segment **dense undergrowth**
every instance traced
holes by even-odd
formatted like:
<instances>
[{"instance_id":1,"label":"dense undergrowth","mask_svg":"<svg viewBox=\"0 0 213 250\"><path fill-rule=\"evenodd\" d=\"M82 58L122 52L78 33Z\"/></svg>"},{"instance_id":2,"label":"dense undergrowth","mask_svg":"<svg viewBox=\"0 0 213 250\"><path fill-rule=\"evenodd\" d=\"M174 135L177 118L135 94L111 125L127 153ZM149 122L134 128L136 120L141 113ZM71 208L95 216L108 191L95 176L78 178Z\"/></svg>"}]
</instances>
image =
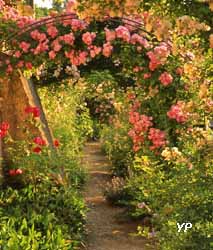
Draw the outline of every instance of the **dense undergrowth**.
<instances>
[{"instance_id":1,"label":"dense undergrowth","mask_svg":"<svg viewBox=\"0 0 213 250\"><path fill-rule=\"evenodd\" d=\"M25 141L16 141L16 152L10 148L8 150L12 160L6 187L1 189L0 204L1 204L0 213L1 218L0 225L0 245L2 250L21 250L25 249L38 250L46 249L50 250L63 249L76 249L83 239L86 207L81 196L80 190L86 178L86 174L81 165L81 151L83 144L92 131L92 124L86 108L82 98L82 93L76 88L64 84L57 88L57 93L54 87L50 86L41 88L38 90L55 138L54 143L57 148L52 153L42 140L37 137L33 142L30 134L28 134L29 142ZM30 123L36 123L35 118L30 117ZM29 152L29 144L32 143L32 152ZM16 171L14 175L12 171Z\"/></svg>"},{"instance_id":2,"label":"dense undergrowth","mask_svg":"<svg viewBox=\"0 0 213 250\"><path fill-rule=\"evenodd\" d=\"M161 157L150 155L145 151L135 152L132 151L132 143L130 139L127 135L131 127L126 118L128 116L125 105L111 124L104 125L100 133L101 140L103 144L103 150L105 151L112 163L112 181L105 189L105 197L112 203L126 208L127 214L130 218L135 219L144 223L144 228L138 227L138 234L147 237L153 237L158 239L159 249L168 250L193 250L197 249L208 250L212 248L211 233L213 229L212 205L213 173L212 153L210 144L202 144L202 136L199 140L200 144L196 144L195 137L191 138L185 131L181 134L181 139L180 143L182 150L181 154L176 146L172 150L166 149L161 153ZM186 232L182 231L178 232L177 222L180 224L188 222L192 223L192 228ZM186 167L184 160L179 159L185 155L190 154L191 165ZM203 128L194 128L196 136L205 131Z\"/></svg>"}]
</instances>

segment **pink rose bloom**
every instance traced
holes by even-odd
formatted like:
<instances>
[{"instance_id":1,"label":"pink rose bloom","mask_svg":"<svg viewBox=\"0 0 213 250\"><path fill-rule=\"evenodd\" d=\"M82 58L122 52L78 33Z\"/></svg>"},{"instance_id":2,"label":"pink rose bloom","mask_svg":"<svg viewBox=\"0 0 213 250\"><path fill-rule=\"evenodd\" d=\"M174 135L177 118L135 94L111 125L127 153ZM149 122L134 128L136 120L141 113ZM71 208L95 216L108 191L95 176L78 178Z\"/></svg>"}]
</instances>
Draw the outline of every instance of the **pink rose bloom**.
<instances>
[{"instance_id":1,"label":"pink rose bloom","mask_svg":"<svg viewBox=\"0 0 213 250\"><path fill-rule=\"evenodd\" d=\"M21 52L20 51L16 51L14 55L17 59L18 58L21 56Z\"/></svg>"},{"instance_id":2,"label":"pink rose bloom","mask_svg":"<svg viewBox=\"0 0 213 250\"><path fill-rule=\"evenodd\" d=\"M30 70L31 68L32 70L32 63L30 62L26 62L25 64L26 68Z\"/></svg>"},{"instance_id":3,"label":"pink rose bloom","mask_svg":"<svg viewBox=\"0 0 213 250\"><path fill-rule=\"evenodd\" d=\"M149 148L152 150L154 150L161 147L165 146L167 143L166 139L166 135L165 132L158 129L152 128L150 128L148 136L148 139L152 141L153 145Z\"/></svg>"},{"instance_id":4,"label":"pink rose bloom","mask_svg":"<svg viewBox=\"0 0 213 250\"><path fill-rule=\"evenodd\" d=\"M151 73L145 73L143 76L144 79L149 79L151 77Z\"/></svg>"},{"instance_id":5,"label":"pink rose bloom","mask_svg":"<svg viewBox=\"0 0 213 250\"><path fill-rule=\"evenodd\" d=\"M135 100L133 104L131 109L133 110L131 111L136 111L139 107L140 109L141 104L142 103L138 100Z\"/></svg>"},{"instance_id":6,"label":"pink rose bloom","mask_svg":"<svg viewBox=\"0 0 213 250\"><path fill-rule=\"evenodd\" d=\"M137 34L133 34L131 37L131 43L135 45L136 43L137 45L137 43L141 45L145 48L149 48L150 46L149 42L144 38L141 36Z\"/></svg>"},{"instance_id":7,"label":"pink rose bloom","mask_svg":"<svg viewBox=\"0 0 213 250\"><path fill-rule=\"evenodd\" d=\"M30 33L31 38L40 42L41 42L47 39L47 37L45 33L41 33L37 30L35 30Z\"/></svg>"},{"instance_id":8,"label":"pink rose bloom","mask_svg":"<svg viewBox=\"0 0 213 250\"><path fill-rule=\"evenodd\" d=\"M173 79L172 75L171 75L167 72L165 72L161 74L159 78L160 82L165 86L167 86L172 83Z\"/></svg>"},{"instance_id":9,"label":"pink rose bloom","mask_svg":"<svg viewBox=\"0 0 213 250\"><path fill-rule=\"evenodd\" d=\"M113 41L114 39L115 41L116 35L115 31L110 30L106 28L105 29L106 41L109 42Z\"/></svg>"},{"instance_id":10,"label":"pink rose bloom","mask_svg":"<svg viewBox=\"0 0 213 250\"><path fill-rule=\"evenodd\" d=\"M22 16L21 18L19 15L17 19L17 17L15 18L17 23L17 26L21 29L30 24L34 22L32 21L34 21L32 17Z\"/></svg>"},{"instance_id":11,"label":"pink rose bloom","mask_svg":"<svg viewBox=\"0 0 213 250\"><path fill-rule=\"evenodd\" d=\"M78 56L79 60L79 66L81 64L85 64L86 62L88 53L84 51L83 51L79 53L79 58Z\"/></svg>"},{"instance_id":12,"label":"pink rose bloom","mask_svg":"<svg viewBox=\"0 0 213 250\"><path fill-rule=\"evenodd\" d=\"M133 150L135 152L139 151L141 147L139 145L135 144L134 143Z\"/></svg>"},{"instance_id":13,"label":"pink rose bloom","mask_svg":"<svg viewBox=\"0 0 213 250\"><path fill-rule=\"evenodd\" d=\"M37 30L35 30L30 33L31 38L35 40L39 40L40 32Z\"/></svg>"},{"instance_id":14,"label":"pink rose bloom","mask_svg":"<svg viewBox=\"0 0 213 250\"><path fill-rule=\"evenodd\" d=\"M85 44L89 46L90 45L91 45L96 36L97 35L93 32L89 33L91 32L87 32L82 35L82 40Z\"/></svg>"},{"instance_id":15,"label":"pink rose bloom","mask_svg":"<svg viewBox=\"0 0 213 250\"><path fill-rule=\"evenodd\" d=\"M79 58L77 57L72 57L71 59L70 57L70 62L72 65L79 66L80 64Z\"/></svg>"},{"instance_id":16,"label":"pink rose bloom","mask_svg":"<svg viewBox=\"0 0 213 250\"><path fill-rule=\"evenodd\" d=\"M165 64L166 60L170 53L170 51L168 47L165 43L161 43L159 46L155 47L153 51L151 51L147 52L147 56L148 56L150 60L149 64L149 68L152 72L153 71L161 65Z\"/></svg>"},{"instance_id":17,"label":"pink rose bloom","mask_svg":"<svg viewBox=\"0 0 213 250\"><path fill-rule=\"evenodd\" d=\"M130 111L129 116L129 122L132 124L134 124L140 120L140 114L137 112Z\"/></svg>"},{"instance_id":18,"label":"pink rose bloom","mask_svg":"<svg viewBox=\"0 0 213 250\"><path fill-rule=\"evenodd\" d=\"M134 100L136 97L137 96L133 93L128 93L127 96L128 100Z\"/></svg>"},{"instance_id":19,"label":"pink rose bloom","mask_svg":"<svg viewBox=\"0 0 213 250\"><path fill-rule=\"evenodd\" d=\"M177 102L177 104L172 105L170 109L167 113L167 115L170 119L174 119L179 123L185 123L187 121L189 114L189 113L184 111L184 109L185 103L183 102Z\"/></svg>"},{"instance_id":20,"label":"pink rose bloom","mask_svg":"<svg viewBox=\"0 0 213 250\"><path fill-rule=\"evenodd\" d=\"M47 39L47 37L45 33L40 33L38 37L39 42L41 42Z\"/></svg>"},{"instance_id":21,"label":"pink rose bloom","mask_svg":"<svg viewBox=\"0 0 213 250\"><path fill-rule=\"evenodd\" d=\"M50 48L49 47L47 43L50 41L46 40L45 42L39 43L37 47L34 49L33 54L36 55L46 51Z\"/></svg>"},{"instance_id":22,"label":"pink rose bloom","mask_svg":"<svg viewBox=\"0 0 213 250\"><path fill-rule=\"evenodd\" d=\"M133 68L133 72L139 72L144 70L144 67L136 66Z\"/></svg>"},{"instance_id":23,"label":"pink rose bloom","mask_svg":"<svg viewBox=\"0 0 213 250\"><path fill-rule=\"evenodd\" d=\"M74 50L70 50L72 51L67 52L69 51L65 51L65 56L70 59L73 57L74 57Z\"/></svg>"},{"instance_id":24,"label":"pink rose bloom","mask_svg":"<svg viewBox=\"0 0 213 250\"><path fill-rule=\"evenodd\" d=\"M102 49L99 47L95 46L91 46L90 49L90 54L91 58L93 58L97 55L100 54L100 53Z\"/></svg>"},{"instance_id":25,"label":"pink rose bloom","mask_svg":"<svg viewBox=\"0 0 213 250\"><path fill-rule=\"evenodd\" d=\"M20 175L23 174L23 170L21 169L16 169L16 172L15 170L16 175Z\"/></svg>"},{"instance_id":26,"label":"pink rose bloom","mask_svg":"<svg viewBox=\"0 0 213 250\"><path fill-rule=\"evenodd\" d=\"M66 4L65 9L66 7L66 13L69 13L73 11L71 10L73 10L76 3L76 0L69 0Z\"/></svg>"},{"instance_id":27,"label":"pink rose bloom","mask_svg":"<svg viewBox=\"0 0 213 250\"><path fill-rule=\"evenodd\" d=\"M74 33L69 33L71 34L67 34L65 35L60 37L60 41L61 40L65 42L65 44L73 45L75 38L73 34Z\"/></svg>"},{"instance_id":28,"label":"pink rose bloom","mask_svg":"<svg viewBox=\"0 0 213 250\"><path fill-rule=\"evenodd\" d=\"M129 30L124 26L119 26L116 30L115 29L117 38L120 38L127 42L131 42L130 41L131 36Z\"/></svg>"},{"instance_id":29,"label":"pink rose bloom","mask_svg":"<svg viewBox=\"0 0 213 250\"><path fill-rule=\"evenodd\" d=\"M160 60L160 58L164 60L165 59L169 56L170 52L168 45L165 43L161 43L160 45L154 48L154 53Z\"/></svg>"},{"instance_id":30,"label":"pink rose bloom","mask_svg":"<svg viewBox=\"0 0 213 250\"><path fill-rule=\"evenodd\" d=\"M54 51L56 52L60 51L62 47L58 40L59 39L57 39L53 41L51 45Z\"/></svg>"},{"instance_id":31,"label":"pink rose bloom","mask_svg":"<svg viewBox=\"0 0 213 250\"><path fill-rule=\"evenodd\" d=\"M75 31L82 30L86 28L87 25L84 21L76 19L72 19L70 25L71 23L71 26L74 32ZM65 20L64 22L66 22Z\"/></svg>"},{"instance_id":32,"label":"pink rose bloom","mask_svg":"<svg viewBox=\"0 0 213 250\"><path fill-rule=\"evenodd\" d=\"M55 51L51 50L49 53L49 57L50 59L54 59L56 56L56 55Z\"/></svg>"},{"instance_id":33,"label":"pink rose bloom","mask_svg":"<svg viewBox=\"0 0 213 250\"><path fill-rule=\"evenodd\" d=\"M152 72L153 71L160 65L161 65L161 63L157 58L155 54L151 51L149 51L148 53L147 51L147 56L148 56L150 60L149 64L149 68Z\"/></svg>"},{"instance_id":34,"label":"pink rose bloom","mask_svg":"<svg viewBox=\"0 0 213 250\"><path fill-rule=\"evenodd\" d=\"M47 32L48 34L51 38L55 38L56 37L58 33L58 29L54 26L50 26L49 28L48 26Z\"/></svg>"},{"instance_id":35,"label":"pink rose bloom","mask_svg":"<svg viewBox=\"0 0 213 250\"><path fill-rule=\"evenodd\" d=\"M29 43L22 41L19 46L25 53L27 53L31 45Z\"/></svg>"},{"instance_id":36,"label":"pink rose bloom","mask_svg":"<svg viewBox=\"0 0 213 250\"><path fill-rule=\"evenodd\" d=\"M88 53L85 51L76 51L72 50L68 52L66 50L65 52L65 56L70 59L70 63L73 65L79 66L77 65L85 64L87 59Z\"/></svg>"},{"instance_id":37,"label":"pink rose bloom","mask_svg":"<svg viewBox=\"0 0 213 250\"><path fill-rule=\"evenodd\" d=\"M3 8L5 4L3 0L0 0L0 10L3 9Z\"/></svg>"},{"instance_id":38,"label":"pink rose bloom","mask_svg":"<svg viewBox=\"0 0 213 250\"><path fill-rule=\"evenodd\" d=\"M103 46L103 51L102 52L105 57L110 57L112 53L113 49L113 46L108 42L109 43L105 43Z\"/></svg>"}]
</instances>

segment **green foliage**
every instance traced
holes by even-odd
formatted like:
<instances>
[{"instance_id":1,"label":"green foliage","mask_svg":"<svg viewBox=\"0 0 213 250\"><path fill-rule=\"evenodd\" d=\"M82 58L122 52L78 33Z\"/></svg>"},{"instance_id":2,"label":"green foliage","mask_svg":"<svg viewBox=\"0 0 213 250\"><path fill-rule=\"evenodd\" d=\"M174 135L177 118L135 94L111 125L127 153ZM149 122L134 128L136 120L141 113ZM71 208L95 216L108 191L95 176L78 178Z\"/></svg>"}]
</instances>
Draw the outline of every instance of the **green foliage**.
<instances>
[{"instance_id":1,"label":"green foliage","mask_svg":"<svg viewBox=\"0 0 213 250\"><path fill-rule=\"evenodd\" d=\"M83 202L79 197L79 193L78 193L72 189L65 189L62 187L55 186L47 182L36 185L36 187L31 185L25 187L25 188L17 190L9 188L2 190L0 200L1 206L0 213L1 217L0 228L0 245L3 250L14 250L31 249L35 250L48 249L48 250L65 249L69 250L73 249L77 246L82 234L83 228L83 223L85 215L85 210Z\"/></svg>"},{"instance_id":2,"label":"green foliage","mask_svg":"<svg viewBox=\"0 0 213 250\"><path fill-rule=\"evenodd\" d=\"M130 166L131 166L133 158L133 154L131 150L131 143L130 139L127 135L129 128L128 124L126 119L125 112L121 114L120 115L121 120L118 120L118 122L114 127L114 124L110 125L105 125L101 131L101 140L103 143L103 148L111 162L112 162L112 174L116 176L120 176L124 177L129 175ZM119 118L115 117L115 120Z\"/></svg>"},{"instance_id":3,"label":"green foliage","mask_svg":"<svg viewBox=\"0 0 213 250\"><path fill-rule=\"evenodd\" d=\"M43 7L38 7L36 4L35 7L35 11L34 9L36 18L42 18L40 17L48 16L49 12L49 10L48 9Z\"/></svg>"},{"instance_id":4,"label":"green foliage","mask_svg":"<svg viewBox=\"0 0 213 250\"><path fill-rule=\"evenodd\" d=\"M53 85L46 87L39 88L39 94L47 116L48 121L55 137L59 139L61 143L61 149L63 153L70 157L74 157L78 156L80 150L83 144L88 137L92 135L92 122L90 118L89 111L86 106L84 99L83 92L77 87L70 86L66 84L58 86L57 87Z\"/></svg>"},{"instance_id":5,"label":"green foliage","mask_svg":"<svg viewBox=\"0 0 213 250\"><path fill-rule=\"evenodd\" d=\"M212 14L210 9L207 3L197 0L186 0L188 1L182 0L155 0L153 1L147 0L143 1L141 1L141 7L145 9L146 10L150 10L150 9L154 10L158 12L162 15L166 15L171 17L174 18L185 15L194 16L198 18L202 21L204 20L208 22L209 22L209 24L213 23L211 18Z\"/></svg>"}]
</instances>

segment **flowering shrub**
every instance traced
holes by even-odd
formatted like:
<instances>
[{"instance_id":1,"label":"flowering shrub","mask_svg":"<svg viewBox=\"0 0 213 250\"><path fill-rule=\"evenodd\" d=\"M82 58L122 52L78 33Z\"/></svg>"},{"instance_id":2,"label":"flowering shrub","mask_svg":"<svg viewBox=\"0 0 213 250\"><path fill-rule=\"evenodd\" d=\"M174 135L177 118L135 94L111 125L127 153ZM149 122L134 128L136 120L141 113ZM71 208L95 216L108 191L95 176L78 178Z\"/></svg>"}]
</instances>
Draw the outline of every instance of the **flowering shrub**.
<instances>
[{"instance_id":1,"label":"flowering shrub","mask_svg":"<svg viewBox=\"0 0 213 250\"><path fill-rule=\"evenodd\" d=\"M83 144L87 138L91 136L93 131L92 126L92 122L90 117L89 112L83 97L84 92L77 84L75 87L68 85L67 81L63 81L65 82L60 86L56 86L52 85L44 87L40 87L38 90L45 112L50 125L55 136L53 142L56 149L63 152L65 159L68 153L67 157L76 158L76 155L79 155Z\"/></svg>"},{"instance_id":2,"label":"flowering shrub","mask_svg":"<svg viewBox=\"0 0 213 250\"><path fill-rule=\"evenodd\" d=\"M173 78L169 73L165 72L161 74L159 78L160 82L165 86L167 86L172 83L173 79Z\"/></svg>"},{"instance_id":3,"label":"flowering shrub","mask_svg":"<svg viewBox=\"0 0 213 250\"><path fill-rule=\"evenodd\" d=\"M40 89L41 99L47 111L48 118L53 128L53 133L59 135L61 139L54 139L54 145L58 152L52 152L47 144L46 140L40 136L37 136L29 130L30 125L37 126L40 113L39 107L26 107L25 111L26 115L25 128L19 128L26 132L26 137L24 141L12 141L9 134L9 125L5 122L1 123L1 130L5 132L1 138L8 145L7 149L7 153L11 160L5 167L6 172L4 182L5 187L0 196L0 200L4 206L1 211L4 218L1 222L0 229L0 244L14 249L29 248L36 245L37 249L44 248L54 250L55 248L74 249L78 246L82 238L84 225L85 209L83 202L77 191L84 181L85 174L79 165L80 149L84 140L89 131L88 118L86 115L86 108L82 106L83 110L79 117L75 117L78 107L82 104L79 92L67 86L58 91L58 98L46 98L51 96L51 87L45 96L45 89ZM61 108L64 112L52 112L56 107ZM65 126L68 124L67 117L70 116L70 126ZM15 231L16 237L12 237ZM72 90L72 97L69 96ZM46 102L51 100L51 104ZM58 206L59 202L63 206ZM63 123L66 119L67 124ZM11 223L7 223L9 219Z\"/></svg>"},{"instance_id":4,"label":"flowering shrub","mask_svg":"<svg viewBox=\"0 0 213 250\"><path fill-rule=\"evenodd\" d=\"M185 106L183 102L179 102L175 105L172 105L170 109L167 113L167 114L170 119L174 119L179 123L183 123L187 121L188 117L189 114L186 112L184 112L184 106Z\"/></svg>"}]
</instances>

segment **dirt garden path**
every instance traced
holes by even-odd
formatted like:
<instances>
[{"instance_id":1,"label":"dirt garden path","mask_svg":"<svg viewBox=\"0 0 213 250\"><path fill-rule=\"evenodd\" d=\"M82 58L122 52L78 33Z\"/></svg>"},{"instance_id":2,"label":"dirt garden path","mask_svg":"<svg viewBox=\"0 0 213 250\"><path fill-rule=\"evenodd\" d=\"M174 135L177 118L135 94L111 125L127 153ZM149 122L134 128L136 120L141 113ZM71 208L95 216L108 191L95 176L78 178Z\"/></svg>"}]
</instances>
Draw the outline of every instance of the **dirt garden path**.
<instances>
[{"instance_id":1,"label":"dirt garden path","mask_svg":"<svg viewBox=\"0 0 213 250\"><path fill-rule=\"evenodd\" d=\"M154 249L146 246L147 241L143 238L135 237L130 236L130 234L136 232L137 224L135 223L122 222L120 215L124 212L123 208L119 208L114 206L109 205L105 200L103 194L103 186L110 180L109 169L109 163L105 156L101 153L101 147L99 142L90 142L86 144L84 151L84 155L83 162L87 169L89 173L89 179L86 185L84 193L84 198L88 206L89 210L87 214L87 245L82 249L89 250L149 250Z\"/></svg>"}]
</instances>

